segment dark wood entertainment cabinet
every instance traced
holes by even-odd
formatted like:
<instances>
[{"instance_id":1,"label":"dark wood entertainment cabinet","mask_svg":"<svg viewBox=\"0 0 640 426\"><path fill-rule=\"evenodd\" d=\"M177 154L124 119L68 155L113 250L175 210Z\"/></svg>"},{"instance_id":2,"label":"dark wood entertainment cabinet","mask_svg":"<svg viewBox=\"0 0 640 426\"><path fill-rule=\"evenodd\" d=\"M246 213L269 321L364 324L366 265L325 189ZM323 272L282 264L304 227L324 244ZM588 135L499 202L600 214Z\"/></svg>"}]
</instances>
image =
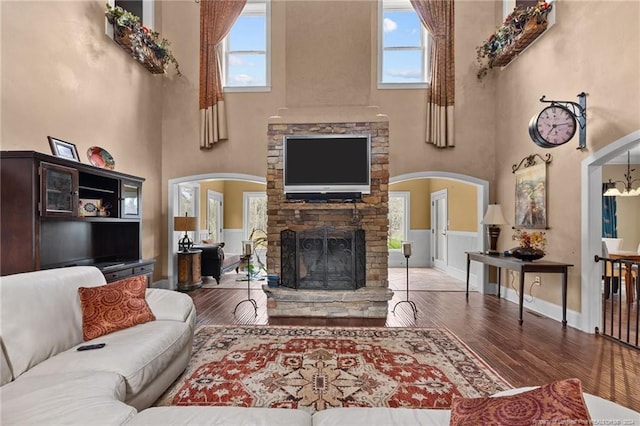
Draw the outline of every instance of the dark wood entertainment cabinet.
<instances>
[{"instance_id":1,"label":"dark wood entertainment cabinet","mask_svg":"<svg viewBox=\"0 0 640 426\"><path fill-rule=\"evenodd\" d=\"M77 265L94 265L101 269L107 281L111 282L131 276L146 275L151 284L155 260L141 259L141 195L143 178L130 175L32 151L0 151L0 231L1 248L0 275ZM104 213L94 210L95 205L106 207ZM79 209L81 199L86 209Z\"/></svg>"}]
</instances>

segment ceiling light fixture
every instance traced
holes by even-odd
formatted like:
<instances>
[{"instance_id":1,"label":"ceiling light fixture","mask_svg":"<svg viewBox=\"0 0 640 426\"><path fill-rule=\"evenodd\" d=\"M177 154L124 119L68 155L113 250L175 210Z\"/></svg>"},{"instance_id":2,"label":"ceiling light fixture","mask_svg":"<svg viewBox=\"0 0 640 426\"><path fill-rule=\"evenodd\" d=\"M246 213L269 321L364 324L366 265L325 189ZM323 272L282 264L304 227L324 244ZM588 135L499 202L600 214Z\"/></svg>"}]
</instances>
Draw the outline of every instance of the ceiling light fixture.
<instances>
[{"instance_id":1,"label":"ceiling light fixture","mask_svg":"<svg viewBox=\"0 0 640 426\"><path fill-rule=\"evenodd\" d=\"M633 196L640 196L640 187L633 189L632 184L637 181L640 182L640 178L632 179L631 173L637 169L631 169L630 164L630 153L628 150L627 155L627 173L624 174L625 181L613 181L610 179L606 184L608 189L606 191L603 195L606 196L620 196L624 197ZM623 191L619 191L617 184L622 184L624 188Z\"/></svg>"}]
</instances>

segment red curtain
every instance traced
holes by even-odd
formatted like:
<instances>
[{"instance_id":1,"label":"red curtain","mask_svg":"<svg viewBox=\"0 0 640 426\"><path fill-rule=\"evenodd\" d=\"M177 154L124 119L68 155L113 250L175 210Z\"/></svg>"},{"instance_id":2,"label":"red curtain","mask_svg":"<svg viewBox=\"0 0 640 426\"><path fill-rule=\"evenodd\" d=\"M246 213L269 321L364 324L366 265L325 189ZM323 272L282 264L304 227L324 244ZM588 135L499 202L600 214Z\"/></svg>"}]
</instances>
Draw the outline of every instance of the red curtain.
<instances>
[{"instance_id":1,"label":"red curtain","mask_svg":"<svg viewBox=\"0 0 640 426\"><path fill-rule=\"evenodd\" d=\"M244 8L246 0L200 0L200 82L199 107L201 112L200 123L200 149L209 149L217 142L228 138L227 132L226 113L222 85L221 62L221 42L228 33Z\"/></svg>"},{"instance_id":2,"label":"red curtain","mask_svg":"<svg viewBox=\"0 0 640 426\"><path fill-rule=\"evenodd\" d=\"M454 35L454 0L411 0L411 4L420 18L422 23L432 36L433 40L433 47L431 51L431 78L427 104L426 141L442 148L455 146L454 135L454 108L455 86Z\"/></svg>"}]
</instances>

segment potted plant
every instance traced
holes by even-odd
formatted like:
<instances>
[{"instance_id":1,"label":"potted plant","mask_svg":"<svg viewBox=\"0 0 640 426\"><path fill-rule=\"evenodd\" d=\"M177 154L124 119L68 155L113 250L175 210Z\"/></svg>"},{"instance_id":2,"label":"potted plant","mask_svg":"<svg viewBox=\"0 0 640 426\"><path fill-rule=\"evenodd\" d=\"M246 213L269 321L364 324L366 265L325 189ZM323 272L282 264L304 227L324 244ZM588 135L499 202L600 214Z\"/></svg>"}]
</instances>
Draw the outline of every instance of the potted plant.
<instances>
[{"instance_id":1,"label":"potted plant","mask_svg":"<svg viewBox=\"0 0 640 426\"><path fill-rule=\"evenodd\" d=\"M181 75L178 63L169 48L169 41L160 37L159 33L151 30L140 23L140 18L119 6L113 7L107 2L105 15L109 23L113 25L114 31L114 40L153 73L165 73L169 64L173 63L178 74Z\"/></svg>"},{"instance_id":2,"label":"potted plant","mask_svg":"<svg viewBox=\"0 0 640 426\"><path fill-rule=\"evenodd\" d=\"M482 79L493 66L503 66L508 63L547 28L547 16L551 9L551 5L544 0L540 0L537 5L524 8L514 8L513 12L509 14L502 25L486 40L477 49L477 61L479 68L477 75L478 79Z\"/></svg>"}]
</instances>

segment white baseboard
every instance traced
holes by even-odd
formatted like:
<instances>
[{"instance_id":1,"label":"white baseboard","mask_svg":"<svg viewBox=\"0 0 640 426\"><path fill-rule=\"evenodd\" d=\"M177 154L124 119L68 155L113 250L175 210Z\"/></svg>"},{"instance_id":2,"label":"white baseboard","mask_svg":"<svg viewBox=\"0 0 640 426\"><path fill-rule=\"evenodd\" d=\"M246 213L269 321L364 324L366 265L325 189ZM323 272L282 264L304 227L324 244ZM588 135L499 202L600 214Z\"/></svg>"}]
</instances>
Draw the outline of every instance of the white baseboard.
<instances>
[{"instance_id":1,"label":"white baseboard","mask_svg":"<svg viewBox=\"0 0 640 426\"><path fill-rule=\"evenodd\" d=\"M562 306L551 303L535 297L533 300L526 300L531 297L525 294L523 306L524 308L537 313L561 323L562 319ZM581 319L581 315L579 312L567 309L566 315L567 317L567 325L580 330ZM519 303L519 299L518 295L514 289L503 285L501 288L501 297L517 305ZM524 324L526 324L526 320L523 316Z\"/></svg>"}]
</instances>

